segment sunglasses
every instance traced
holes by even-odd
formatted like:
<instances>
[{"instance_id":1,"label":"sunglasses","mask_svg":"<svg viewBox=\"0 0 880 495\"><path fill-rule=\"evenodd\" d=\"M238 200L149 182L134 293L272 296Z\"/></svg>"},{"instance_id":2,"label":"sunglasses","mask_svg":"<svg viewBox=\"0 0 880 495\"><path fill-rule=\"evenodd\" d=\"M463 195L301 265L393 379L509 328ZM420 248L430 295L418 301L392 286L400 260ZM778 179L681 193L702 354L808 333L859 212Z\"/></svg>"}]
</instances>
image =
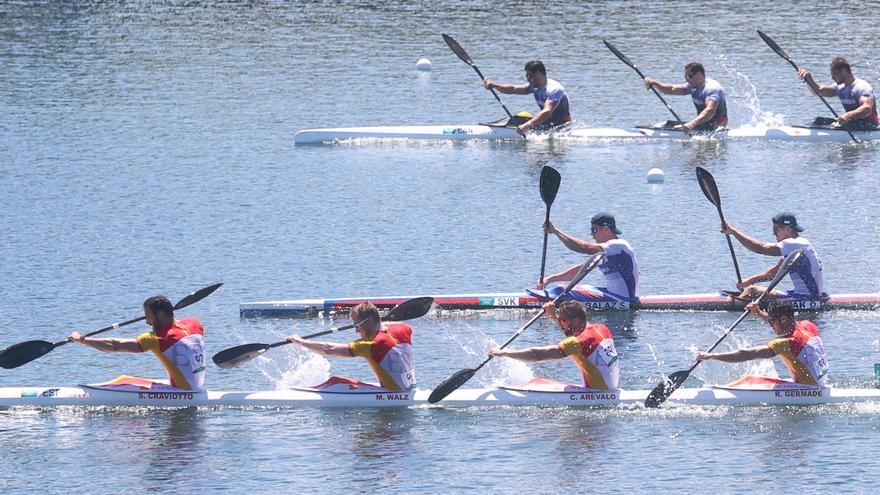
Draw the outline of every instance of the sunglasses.
<instances>
[{"instance_id":1,"label":"sunglasses","mask_svg":"<svg viewBox=\"0 0 880 495\"><path fill-rule=\"evenodd\" d=\"M697 74L693 73L686 73L685 76L686 81L689 81Z\"/></svg>"}]
</instances>

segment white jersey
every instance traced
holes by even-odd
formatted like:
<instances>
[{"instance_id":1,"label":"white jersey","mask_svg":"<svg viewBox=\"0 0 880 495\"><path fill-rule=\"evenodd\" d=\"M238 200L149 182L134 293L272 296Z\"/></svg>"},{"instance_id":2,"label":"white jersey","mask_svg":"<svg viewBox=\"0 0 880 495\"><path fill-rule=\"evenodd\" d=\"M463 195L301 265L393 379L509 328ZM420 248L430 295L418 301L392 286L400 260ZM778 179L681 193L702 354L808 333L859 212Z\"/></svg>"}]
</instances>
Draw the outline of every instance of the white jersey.
<instances>
[{"instance_id":1,"label":"white jersey","mask_svg":"<svg viewBox=\"0 0 880 495\"><path fill-rule=\"evenodd\" d=\"M824 286L823 279L822 264L811 243L805 237L797 237L782 240L776 244L780 249L783 257L799 249L804 249L804 255L791 270L789 274L794 286L793 295L815 299L823 298Z\"/></svg>"},{"instance_id":2,"label":"white jersey","mask_svg":"<svg viewBox=\"0 0 880 495\"><path fill-rule=\"evenodd\" d=\"M639 267L634 253L629 243L623 239L613 239L600 245L605 256L598 266L604 275L606 283L604 290L615 295L631 299L637 298L637 292L639 276Z\"/></svg>"}]
</instances>

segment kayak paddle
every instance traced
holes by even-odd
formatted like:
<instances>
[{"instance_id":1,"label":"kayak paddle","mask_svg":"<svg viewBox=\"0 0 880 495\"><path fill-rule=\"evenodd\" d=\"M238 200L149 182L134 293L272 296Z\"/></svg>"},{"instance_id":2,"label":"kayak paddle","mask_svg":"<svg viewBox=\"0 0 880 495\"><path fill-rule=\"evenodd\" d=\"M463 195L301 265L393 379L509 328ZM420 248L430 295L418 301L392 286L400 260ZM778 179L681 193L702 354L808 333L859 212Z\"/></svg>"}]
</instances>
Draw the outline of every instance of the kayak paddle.
<instances>
[{"instance_id":1,"label":"kayak paddle","mask_svg":"<svg viewBox=\"0 0 880 495\"><path fill-rule=\"evenodd\" d=\"M676 390L680 387L689 376L692 371L702 362L697 360L689 369L681 371L676 371L669 375L650 392L645 402L646 407L654 408L658 407ZM788 273L795 264L799 261L803 254L804 250L800 249L789 254L785 259L764 293L754 301L759 304L763 299ZM750 313L747 308L743 313L722 335L706 352L712 352L736 327Z\"/></svg>"},{"instance_id":2,"label":"kayak paddle","mask_svg":"<svg viewBox=\"0 0 880 495\"><path fill-rule=\"evenodd\" d=\"M696 169L696 173L699 184L704 194L711 203L716 206L722 225L724 225L725 221L721 206L721 198L716 183L712 174L705 169L698 166ZM742 278L731 240L730 235L726 234L726 239L732 259L738 282L742 283Z\"/></svg>"},{"instance_id":3,"label":"kayak paddle","mask_svg":"<svg viewBox=\"0 0 880 495\"><path fill-rule=\"evenodd\" d=\"M782 48L771 38L760 30L757 30L757 32L764 42L778 55L789 63L796 70L798 70L798 66ZM840 117L834 109L821 94L818 86L814 81L810 85L813 91L822 101L835 117L835 119ZM851 131L847 130L846 131L855 143L862 143Z\"/></svg>"},{"instance_id":4,"label":"kayak paddle","mask_svg":"<svg viewBox=\"0 0 880 495\"><path fill-rule=\"evenodd\" d=\"M245 344L226 349L213 356L212 360L218 367L226 369L235 367L252 360L266 352L272 348L290 344L288 339L270 344L259 343ZM402 302L390 310L382 319L386 321L404 321L421 317L429 312L434 302L433 297L419 297ZM335 327L304 337L306 340L354 328L354 323L345 326Z\"/></svg>"},{"instance_id":5,"label":"kayak paddle","mask_svg":"<svg viewBox=\"0 0 880 495\"><path fill-rule=\"evenodd\" d=\"M463 48L450 36L446 34L441 34L444 40L452 51L464 62L473 68L485 83L485 78L477 66ZM498 96L494 89L490 89L495 98L503 108L509 118L513 119L513 116Z\"/></svg>"},{"instance_id":6,"label":"kayak paddle","mask_svg":"<svg viewBox=\"0 0 880 495\"><path fill-rule=\"evenodd\" d=\"M463 369L453 374L431 392L427 401L432 404L441 401L451 393L462 386L474 376L476 372L488 363L494 356L490 355L475 368ZM551 301L555 304L565 295L591 271L597 266L604 256L601 252L594 255L583 264L575 276L566 287L564 291ZM544 311L542 309L515 333L503 344L498 349L502 349L507 346L543 315Z\"/></svg>"},{"instance_id":7,"label":"kayak paddle","mask_svg":"<svg viewBox=\"0 0 880 495\"><path fill-rule=\"evenodd\" d=\"M605 40L602 40L606 47L624 63L634 70L644 80L646 76L639 69L633 62L609 42ZM678 122L684 122L676 113L654 86L652 84L651 89L654 93L664 104Z\"/></svg>"},{"instance_id":8,"label":"kayak paddle","mask_svg":"<svg viewBox=\"0 0 880 495\"><path fill-rule=\"evenodd\" d=\"M50 352L56 348L69 343L69 339L54 343L40 340L32 340L13 345L0 352L0 367L7 369L17 368ZM182 299L174 306L174 310L182 309L203 299L224 284L218 283L191 293ZM137 318L114 324L89 333L83 337L89 337L130 324L145 320L145 315Z\"/></svg>"},{"instance_id":9,"label":"kayak paddle","mask_svg":"<svg viewBox=\"0 0 880 495\"><path fill-rule=\"evenodd\" d=\"M544 166L541 172L539 189L541 197L546 206L546 210L545 223L549 222L551 206L555 200L561 181L561 175L553 168L549 166ZM548 233L544 231L544 236L541 265L540 280L543 285L548 238Z\"/></svg>"}]
</instances>

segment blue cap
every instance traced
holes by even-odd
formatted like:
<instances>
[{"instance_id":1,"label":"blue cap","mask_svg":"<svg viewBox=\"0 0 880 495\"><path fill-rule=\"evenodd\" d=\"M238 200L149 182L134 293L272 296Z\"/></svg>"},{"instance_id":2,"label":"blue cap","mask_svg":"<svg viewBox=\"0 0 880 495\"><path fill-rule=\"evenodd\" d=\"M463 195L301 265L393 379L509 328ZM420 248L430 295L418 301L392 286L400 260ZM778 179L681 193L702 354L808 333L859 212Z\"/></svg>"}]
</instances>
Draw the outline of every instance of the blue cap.
<instances>
[{"instance_id":1,"label":"blue cap","mask_svg":"<svg viewBox=\"0 0 880 495\"><path fill-rule=\"evenodd\" d=\"M618 235L623 233L616 227L615 217L609 213L605 212L602 212L595 215L591 218L591 223L595 225L606 226L610 228Z\"/></svg>"},{"instance_id":2,"label":"blue cap","mask_svg":"<svg viewBox=\"0 0 880 495\"><path fill-rule=\"evenodd\" d=\"M805 229L798 225L796 218L793 214L787 212L783 212L776 215L772 218L773 223L784 226L794 228L797 232L801 232Z\"/></svg>"}]
</instances>

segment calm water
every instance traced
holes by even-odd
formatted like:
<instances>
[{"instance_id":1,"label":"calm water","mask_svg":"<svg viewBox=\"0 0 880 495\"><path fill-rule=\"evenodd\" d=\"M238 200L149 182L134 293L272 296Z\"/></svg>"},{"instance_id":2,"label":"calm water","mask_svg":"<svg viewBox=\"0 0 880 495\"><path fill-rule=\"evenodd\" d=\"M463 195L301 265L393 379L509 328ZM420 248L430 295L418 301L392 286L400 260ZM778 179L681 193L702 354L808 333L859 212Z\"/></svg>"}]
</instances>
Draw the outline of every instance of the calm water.
<instances>
[{"instance_id":1,"label":"calm water","mask_svg":"<svg viewBox=\"0 0 880 495\"><path fill-rule=\"evenodd\" d=\"M727 218L768 241L772 213L792 209L821 254L830 292L876 292L880 147L843 144L551 142L442 144L388 143L294 148L292 135L301 128L377 124L470 123L501 117L502 109L440 39L441 31L454 35L488 77L519 82L524 61L540 57L571 93L573 114L583 125L624 127L667 119L666 110L601 43L609 38L650 76L678 81L684 64L697 57L727 87L732 127L803 122L827 111L796 79L791 68L754 35L759 27L826 81L827 63L838 54L848 56L859 75L878 85L876 21L858 6L775 5L759 2L536 4L516 1L494 9L479 2L313 3L100 3L63 4L6 3L0 7L0 187L3 300L0 304L1 347L34 338L54 340L138 315L143 298L159 291L174 299L218 280L226 286L185 313L203 318L214 352L242 342L271 341L293 331L309 334L332 324L321 320L239 320L238 302L273 298L519 289L534 282L540 267L542 204L536 187L542 165L552 165L564 176L551 217L561 229L586 237L592 213L609 209L639 255L644 294L704 291L733 287L734 274L714 209L700 193L693 171L698 164L712 171L720 187ZM528 409L406 410L0 410L0 479L4 492L141 492L302 491L307 493L468 491L509 493L715 491L720 493L876 491L880 406L807 408ZM708 347L735 318L734 314L646 313L595 317L615 329L626 388L650 388L666 373L689 365L694 350ZM516 314L431 316L415 322L420 385L428 389L507 338L527 317ZM103 354L70 345L24 367L0 373L4 385L63 385L104 380L122 373L162 376L155 358ZM368 377L363 362L323 359L287 346L240 370L209 370L212 389L269 389L316 383L331 374ZM880 361L876 313L850 312L818 315L836 384L872 387L874 361ZM473 385L523 381L533 375L578 380L567 361L526 366L499 358L473 379ZM735 367L712 362L697 369L690 384L725 382L745 372L777 372L766 362ZM722 348L757 345L772 337L769 328L747 319ZM513 346L546 345L559 339L558 330L542 322L524 334ZM551 272L581 259L551 240L547 267ZM737 249L743 273L755 273L773 261ZM649 186L643 176L653 166L666 171L665 185ZM504 97L511 110L534 110L529 97ZM687 98L669 100L682 116L694 112ZM435 62L430 74L414 70L422 56ZM130 338L146 328L126 327L110 334Z\"/></svg>"}]
</instances>

